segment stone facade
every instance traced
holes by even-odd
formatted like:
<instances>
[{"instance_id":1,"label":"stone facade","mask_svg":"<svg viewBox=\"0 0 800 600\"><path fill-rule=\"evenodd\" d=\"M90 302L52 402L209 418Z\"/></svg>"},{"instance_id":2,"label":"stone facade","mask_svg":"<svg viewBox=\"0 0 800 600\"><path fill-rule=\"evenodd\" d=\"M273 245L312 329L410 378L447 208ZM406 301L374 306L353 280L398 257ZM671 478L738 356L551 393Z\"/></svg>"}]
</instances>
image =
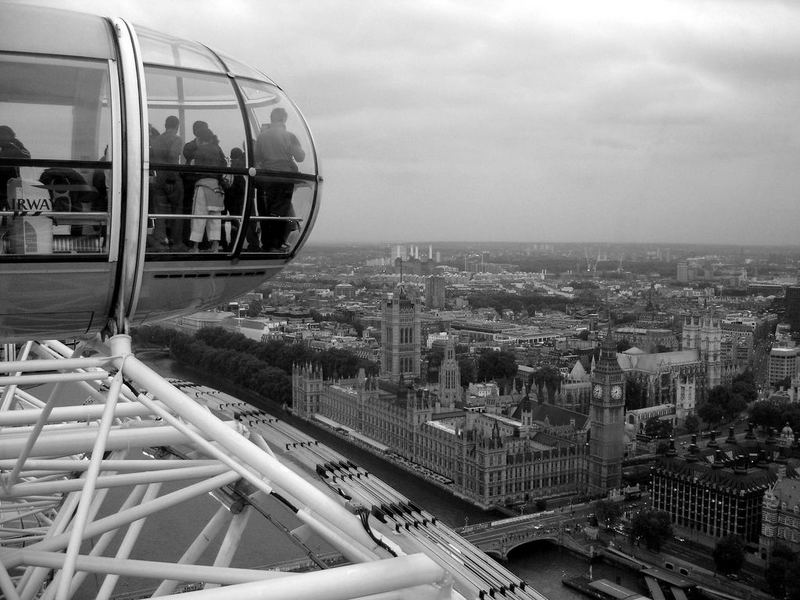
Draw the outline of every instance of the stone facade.
<instances>
[{"instance_id":1,"label":"stone facade","mask_svg":"<svg viewBox=\"0 0 800 600\"><path fill-rule=\"evenodd\" d=\"M585 415L538 403L535 398L526 397L511 415L456 409L441 398L439 388L418 388L405 381L395 383L361 374L352 380L324 381L320 371L308 365L293 369L293 407L296 414L308 420L320 415L388 447L390 451L447 479L453 493L483 507L521 503L535 499L585 491L585 455L588 421Z\"/></svg>"},{"instance_id":2,"label":"stone facade","mask_svg":"<svg viewBox=\"0 0 800 600\"><path fill-rule=\"evenodd\" d=\"M589 416L591 432L587 467L588 489L590 494L603 494L613 489L620 489L622 481L622 463L625 447L624 413L625 399L625 376L617 361L616 354L616 344L608 334L601 347L600 354L592 375L592 397Z\"/></svg>"},{"instance_id":3,"label":"stone facade","mask_svg":"<svg viewBox=\"0 0 800 600\"><path fill-rule=\"evenodd\" d=\"M381 339L382 350L381 365L381 375L395 381L402 377L416 378L420 376L421 346L421 330L417 304L403 288L399 287L396 293L388 295L382 302Z\"/></svg>"},{"instance_id":4,"label":"stone facade","mask_svg":"<svg viewBox=\"0 0 800 600\"><path fill-rule=\"evenodd\" d=\"M784 473L779 473L780 477L766 492L763 497L762 520L761 534L759 540L759 554L762 559L769 560L777 542L783 544L795 552L800 552L800 480L783 478Z\"/></svg>"}]
</instances>

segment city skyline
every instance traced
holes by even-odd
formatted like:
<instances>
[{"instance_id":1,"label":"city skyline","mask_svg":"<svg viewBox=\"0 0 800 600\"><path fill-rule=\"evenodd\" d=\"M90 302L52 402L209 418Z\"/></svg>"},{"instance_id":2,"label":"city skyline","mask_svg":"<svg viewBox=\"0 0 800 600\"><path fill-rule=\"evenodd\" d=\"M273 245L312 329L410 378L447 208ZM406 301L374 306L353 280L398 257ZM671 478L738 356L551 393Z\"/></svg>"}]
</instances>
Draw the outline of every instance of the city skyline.
<instances>
[{"instance_id":1,"label":"city skyline","mask_svg":"<svg viewBox=\"0 0 800 600\"><path fill-rule=\"evenodd\" d=\"M168 4L114 0L30 0L29 4L56 6L128 18L131 22L199 41L261 69L278 83L300 107L315 137L324 176L322 208L310 241L317 243L425 239L433 241L634 243L775 245L794 244L800 136L793 113L800 102L800 78L794 65L800 53L800 6L778 1L566 2L315 3L306 1L265 5L247 0L225 3L176 1Z\"/></svg>"}]
</instances>

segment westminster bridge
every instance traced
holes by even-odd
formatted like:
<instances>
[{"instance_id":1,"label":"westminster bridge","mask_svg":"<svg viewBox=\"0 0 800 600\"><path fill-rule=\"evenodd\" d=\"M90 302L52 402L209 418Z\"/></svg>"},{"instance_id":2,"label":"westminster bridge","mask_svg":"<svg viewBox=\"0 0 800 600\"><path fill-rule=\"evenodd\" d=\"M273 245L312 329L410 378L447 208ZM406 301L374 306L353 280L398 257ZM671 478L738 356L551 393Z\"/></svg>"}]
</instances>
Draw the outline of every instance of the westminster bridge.
<instances>
[{"instance_id":1,"label":"westminster bridge","mask_svg":"<svg viewBox=\"0 0 800 600\"><path fill-rule=\"evenodd\" d=\"M532 542L548 541L585 555L591 556L593 552L591 545L582 541L587 539L582 531L587 522L589 507L584 506L545 511L529 515L522 515L494 521L465 526L456 530L460 535L487 554L506 561L511 551Z\"/></svg>"}]
</instances>

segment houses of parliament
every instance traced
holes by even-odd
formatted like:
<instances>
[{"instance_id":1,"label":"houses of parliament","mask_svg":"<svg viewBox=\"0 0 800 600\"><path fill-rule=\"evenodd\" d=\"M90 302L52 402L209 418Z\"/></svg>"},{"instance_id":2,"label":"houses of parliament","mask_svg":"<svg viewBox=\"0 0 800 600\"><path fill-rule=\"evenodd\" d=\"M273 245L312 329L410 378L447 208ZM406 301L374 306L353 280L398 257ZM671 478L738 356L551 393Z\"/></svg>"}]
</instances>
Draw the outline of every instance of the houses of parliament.
<instances>
[{"instance_id":1,"label":"houses of parliament","mask_svg":"<svg viewBox=\"0 0 800 600\"><path fill-rule=\"evenodd\" d=\"M592 394L588 414L541 402L533 387L510 403L497 403L497 396L488 395L480 407L464 403L453 337L447 339L437 385L420 384L420 338L419 307L400 290L382 300L382 359L380 376L367 376L362 370L356 378L344 380L324 380L320 369L309 365L296 365L292 377L293 411L305 419L319 418L334 423L440 476L454 494L483 507L520 505L539 498L578 494L602 495L621 486L624 435L625 375L617 362L615 345L610 336L604 342L595 368L586 382Z\"/></svg>"}]
</instances>

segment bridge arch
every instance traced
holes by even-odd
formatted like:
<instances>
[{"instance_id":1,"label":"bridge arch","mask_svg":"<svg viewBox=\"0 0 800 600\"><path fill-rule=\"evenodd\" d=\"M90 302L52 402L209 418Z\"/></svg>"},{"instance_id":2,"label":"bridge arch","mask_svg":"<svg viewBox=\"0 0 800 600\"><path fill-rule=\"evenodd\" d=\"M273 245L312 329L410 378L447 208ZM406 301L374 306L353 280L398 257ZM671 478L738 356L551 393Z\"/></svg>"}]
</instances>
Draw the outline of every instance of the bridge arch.
<instances>
[{"instance_id":1,"label":"bridge arch","mask_svg":"<svg viewBox=\"0 0 800 600\"><path fill-rule=\"evenodd\" d=\"M536 544L544 542L557 546L561 543L559 539L555 534L549 534L545 536L533 537L530 539L522 540L507 547L505 551L505 555L500 558L504 561L507 561L509 556L511 553L531 544Z\"/></svg>"}]
</instances>

